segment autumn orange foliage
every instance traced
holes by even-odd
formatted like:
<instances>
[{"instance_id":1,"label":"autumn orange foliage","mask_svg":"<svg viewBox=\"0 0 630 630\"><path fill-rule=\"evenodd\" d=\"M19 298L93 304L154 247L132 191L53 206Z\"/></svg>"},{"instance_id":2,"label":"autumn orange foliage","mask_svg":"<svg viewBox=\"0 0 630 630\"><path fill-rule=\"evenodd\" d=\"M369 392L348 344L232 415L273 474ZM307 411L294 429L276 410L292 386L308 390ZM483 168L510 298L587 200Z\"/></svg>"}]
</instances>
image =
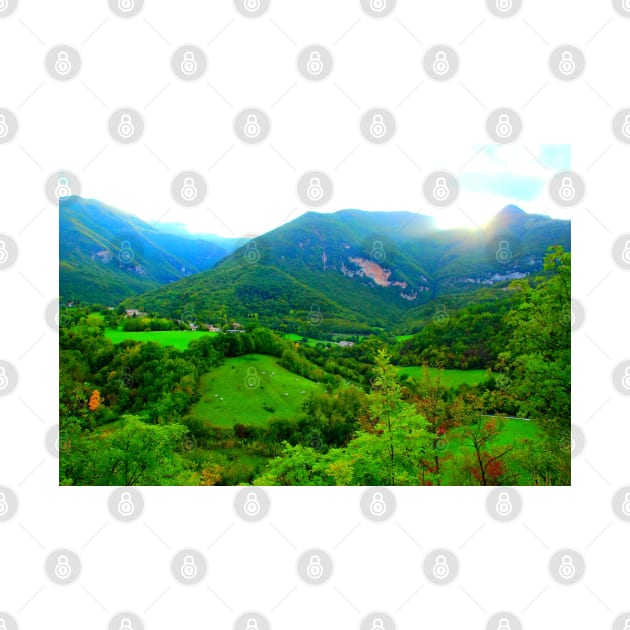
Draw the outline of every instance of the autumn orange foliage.
<instances>
[{"instance_id":1,"label":"autumn orange foliage","mask_svg":"<svg viewBox=\"0 0 630 630\"><path fill-rule=\"evenodd\" d=\"M101 398L100 394L98 390L94 390L89 400L88 406L90 410L94 412L94 411L98 410L101 404Z\"/></svg>"}]
</instances>

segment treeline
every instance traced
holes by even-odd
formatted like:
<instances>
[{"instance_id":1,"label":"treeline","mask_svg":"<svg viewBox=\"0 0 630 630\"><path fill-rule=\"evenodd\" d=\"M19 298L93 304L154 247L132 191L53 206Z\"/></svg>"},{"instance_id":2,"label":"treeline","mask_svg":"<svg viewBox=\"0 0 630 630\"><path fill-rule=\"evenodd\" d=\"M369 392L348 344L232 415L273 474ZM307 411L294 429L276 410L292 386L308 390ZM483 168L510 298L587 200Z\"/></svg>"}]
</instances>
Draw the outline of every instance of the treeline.
<instances>
[{"instance_id":1,"label":"treeline","mask_svg":"<svg viewBox=\"0 0 630 630\"><path fill-rule=\"evenodd\" d=\"M473 304L456 311L449 312L446 307L437 309L433 316L419 332L401 344L398 352L394 354L394 360L403 365L428 365L450 369L484 369L493 365L505 347L510 336L510 330L506 317L519 298L513 295L504 299L482 304Z\"/></svg>"}]
</instances>

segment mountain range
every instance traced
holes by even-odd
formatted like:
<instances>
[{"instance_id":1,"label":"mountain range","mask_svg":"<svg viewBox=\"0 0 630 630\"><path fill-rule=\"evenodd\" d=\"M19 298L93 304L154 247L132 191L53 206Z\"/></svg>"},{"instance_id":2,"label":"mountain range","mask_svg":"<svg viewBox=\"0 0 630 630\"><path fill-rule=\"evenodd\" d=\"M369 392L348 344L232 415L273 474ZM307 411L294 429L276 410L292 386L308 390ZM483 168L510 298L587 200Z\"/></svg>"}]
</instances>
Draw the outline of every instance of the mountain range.
<instances>
[{"instance_id":1,"label":"mountain range","mask_svg":"<svg viewBox=\"0 0 630 630\"><path fill-rule=\"evenodd\" d=\"M131 215L94 200L72 196L61 198L59 204L60 295L62 300L110 305L118 303L126 297L139 294L208 269L231 252L244 241L211 236L193 237L168 225L163 228L149 224Z\"/></svg>"},{"instance_id":2,"label":"mountain range","mask_svg":"<svg viewBox=\"0 0 630 630\"><path fill-rule=\"evenodd\" d=\"M62 300L125 306L166 316L209 323L253 318L277 329L359 330L391 327L392 322L411 321L434 300L460 297L482 288L499 289L542 268L544 254L551 244L571 248L570 222L527 213L513 204L502 209L488 224L477 229L438 230L432 217L406 212L370 212L346 209L332 213L311 212L247 242L210 235L190 236L179 225L153 225L97 201L73 196L60 200L60 293Z\"/></svg>"},{"instance_id":3,"label":"mountain range","mask_svg":"<svg viewBox=\"0 0 630 630\"><path fill-rule=\"evenodd\" d=\"M550 245L560 245L569 251L571 246L570 222L528 213L511 204L503 209L484 228L439 230L431 217L407 212L368 212L357 210L344 210L333 213L308 212L296 219L246 243L209 269L126 300L126 306L171 317L195 318L206 323L254 318L276 329L300 330L357 331L373 328L391 328L394 322L409 321L428 303L438 298L467 294L481 288L504 288L511 280L525 277L542 269L544 254Z\"/></svg>"}]
</instances>

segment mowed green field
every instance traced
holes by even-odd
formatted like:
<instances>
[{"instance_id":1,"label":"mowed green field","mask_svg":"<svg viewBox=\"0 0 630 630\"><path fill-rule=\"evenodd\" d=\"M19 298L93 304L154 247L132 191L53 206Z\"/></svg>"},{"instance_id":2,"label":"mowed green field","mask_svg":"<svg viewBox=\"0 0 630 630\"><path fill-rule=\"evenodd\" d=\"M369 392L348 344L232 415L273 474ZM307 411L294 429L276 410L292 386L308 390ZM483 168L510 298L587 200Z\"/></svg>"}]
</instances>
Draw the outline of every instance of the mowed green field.
<instances>
[{"instance_id":1,"label":"mowed green field","mask_svg":"<svg viewBox=\"0 0 630 630\"><path fill-rule=\"evenodd\" d=\"M213 426L230 427L237 423L265 425L270 418L295 419L298 415L304 401L311 392L324 393L325 387L288 371L279 365L276 358L265 355L251 354L239 357L226 359L223 364L203 376L200 383L201 400L192 407L190 415L203 419Z\"/></svg>"},{"instance_id":2,"label":"mowed green field","mask_svg":"<svg viewBox=\"0 0 630 630\"><path fill-rule=\"evenodd\" d=\"M440 382L444 387L451 388L455 388L462 384L474 385L483 382L487 380L487 374L485 370L468 370L446 369L433 368L429 367L428 369L430 380L434 383L439 376ZM405 366L398 368L399 376L407 375L411 378L422 381L425 377L425 366Z\"/></svg>"},{"instance_id":3,"label":"mowed green field","mask_svg":"<svg viewBox=\"0 0 630 630\"><path fill-rule=\"evenodd\" d=\"M145 332L139 331L127 331L107 329L104 335L114 343L117 344L129 339L144 342L148 342L153 341L165 346L173 346L179 350L183 350L187 348L191 341L207 336L215 336L217 333L206 331L149 331Z\"/></svg>"},{"instance_id":4,"label":"mowed green field","mask_svg":"<svg viewBox=\"0 0 630 630\"><path fill-rule=\"evenodd\" d=\"M284 338L290 341L299 342L304 338L300 335L292 333L288 333L284 335ZM313 347L317 345L315 344L322 343L326 343L326 342L312 338L307 338L306 345Z\"/></svg>"}]
</instances>

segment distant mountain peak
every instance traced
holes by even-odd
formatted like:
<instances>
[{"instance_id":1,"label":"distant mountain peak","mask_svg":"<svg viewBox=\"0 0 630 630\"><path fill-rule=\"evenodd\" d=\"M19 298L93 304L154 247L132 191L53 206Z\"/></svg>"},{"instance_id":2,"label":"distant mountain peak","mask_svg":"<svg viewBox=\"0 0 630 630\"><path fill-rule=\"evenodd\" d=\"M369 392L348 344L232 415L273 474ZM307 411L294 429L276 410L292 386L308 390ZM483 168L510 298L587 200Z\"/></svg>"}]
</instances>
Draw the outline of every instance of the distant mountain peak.
<instances>
[{"instance_id":1,"label":"distant mountain peak","mask_svg":"<svg viewBox=\"0 0 630 630\"><path fill-rule=\"evenodd\" d=\"M527 215L525 211L519 207L513 204L508 204L501 210L497 213L497 217L507 216L514 217L519 217Z\"/></svg>"}]
</instances>

